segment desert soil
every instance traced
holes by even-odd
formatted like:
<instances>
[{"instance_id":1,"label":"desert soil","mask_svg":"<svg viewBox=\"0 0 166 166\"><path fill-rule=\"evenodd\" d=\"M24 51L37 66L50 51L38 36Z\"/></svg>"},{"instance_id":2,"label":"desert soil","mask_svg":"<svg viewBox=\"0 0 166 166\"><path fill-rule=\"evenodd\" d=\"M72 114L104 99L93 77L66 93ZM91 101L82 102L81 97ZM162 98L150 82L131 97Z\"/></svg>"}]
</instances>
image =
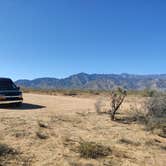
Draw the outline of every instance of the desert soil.
<instances>
[{"instance_id":1,"label":"desert soil","mask_svg":"<svg viewBox=\"0 0 166 166\"><path fill-rule=\"evenodd\" d=\"M164 166L166 162L166 142L165 138L160 137L148 131L146 131L144 125L142 125L130 120L126 120L130 113L129 107L134 99L127 99L123 107L118 115L123 120L112 122L110 119L108 114L102 114L100 115L96 113L94 105L96 101L96 97L87 98L64 96L55 96L32 94L24 94L24 103L20 108L2 107L0 109L0 143L5 144L19 151L19 155L10 155L6 157L0 156L0 165L20 166L24 165L41 166L115 166L121 165L124 166ZM86 159L81 157L78 151L79 143L82 140L87 141L91 141L110 147L112 151L108 156L95 159Z\"/></svg>"}]
</instances>

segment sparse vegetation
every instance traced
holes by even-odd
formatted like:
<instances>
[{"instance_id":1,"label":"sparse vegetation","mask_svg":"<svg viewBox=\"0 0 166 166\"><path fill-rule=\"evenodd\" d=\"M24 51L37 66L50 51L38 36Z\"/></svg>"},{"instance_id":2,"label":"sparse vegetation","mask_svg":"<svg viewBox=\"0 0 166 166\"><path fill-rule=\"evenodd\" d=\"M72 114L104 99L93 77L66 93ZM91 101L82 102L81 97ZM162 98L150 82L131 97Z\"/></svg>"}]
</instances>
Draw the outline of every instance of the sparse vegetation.
<instances>
[{"instance_id":1,"label":"sparse vegetation","mask_svg":"<svg viewBox=\"0 0 166 166\"><path fill-rule=\"evenodd\" d=\"M146 104L147 104L146 107L147 105L148 116L157 117L164 117L162 116L166 117L166 95L156 94L156 95L150 98L149 99Z\"/></svg>"},{"instance_id":2,"label":"sparse vegetation","mask_svg":"<svg viewBox=\"0 0 166 166\"><path fill-rule=\"evenodd\" d=\"M155 159L158 165L164 166L165 152L166 149L165 142L164 128L153 128L154 133L143 129L151 130L151 128L145 127L150 125L148 120L152 116L148 115L148 107L149 103L153 97L127 96L120 108L120 114L116 113L116 122L110 122L108 111L110 107L109 93L106 95L101 95L98 97L93 95L86 98L78 96L73 98L66 96L46 96L48 100L45 100L45 96L41 95L28 94L24 94L27 103L35 103L47 106L41 109L29 109L28 111L12 110L9 108L1 108L0 120L1 124L0 126L1 134L0 138L1 142L6 143L10 149L10 147L14 147L20 153L17 155L8 154L0 157L0 165L7 166L13 166L22 165L26 166L37 165L63 165L100 165L123 165L124 162L127 165L149 165L156 166L156 163L152 164ZM100 98L102 107L105 107L100 110L100 103L99 106L99 112L105 112L100 116L94 112L94 105L97 98ZM156 116L160 119L163 116ZM130 108L132 104L134 108ZM153 153L153 158L151 157Z\"/></svg>"},{"instance_id":3,"label":"sparse vegetation","mask_svg":"<svg viewBox=\"0 0 166 166\"><path fill-rule=\"evenodd\" d=\"M74 90L71 90L67 91L63 94L66 96L75 96L79 94L79 93Z\"/></svg>"},{"instance_id":4,"label":"sparse vegetation","mask_svg":"<svg viewBox=\"0 0 166 166\"><path fill-rule=\"evenodd\" d=\"M79 152L81 157L85 158L89 158L96 159L102 157L108 156L111 152L111 149L110 148L94 142L90 142L82 141L81 140L80 145L78 149Z\"/></svg>"},{"instance_id":5,"label":"sparse vegetation","mask_svg":"<svg viewBox=\"0 0 166 166\"><path fill-rule=\"evenodd\" d=\"M137 105L131 107L130 110L132 111L131 116L131 117L133 120L145 125L147 130L152 131L162 137L166 137L166 95L163 93L158 93L156 92L152 97L148 97L141 106L142 107L137 108Z\"/></svg>"},{"instance_id":6,"label":"sparse vegetation","mask_svg":"<svg viewBox=\"0 0 166 166\"><path fill-rule=\"evenodd\" d=\"M158 95L156 95L151 98L146 102L147 116L147 129L149 130L153 130L153 132L156 128L157 129L161 131L157 134L163 137L166 137L166 95L156 94Z\"/></svg>"},{"instance_id":7,"label":"sparse vegetation","mask_svg":"<svg viewBox=\"0 0 166 166\"><path fill-rule=\"evenodd\" d=\"M138 106L135 102L134 104L130 106L130 112L131 110L130 117L129 118L133 121L134 121L138 122L142 124L146 124L147 122L147 111L145 109L145 101L139 108Z\"/></svg>"},{"instance_id":8,"label":"sparse vegetation","mask_svg":"<svg viewBox=\"0 0 166 166\"><path fill-rule=\"evenodd\" d=\"M88 95L92 95L94 96L102 94L107 94L108 92L109 91L93 90L82 90L72 89L74 90L66 89L47 89L49 90L45 89L40 89L26 88L22 88L22 91L25 93L31 93L42 94L57 95L71 96L86 95L84 96Z\"/></svg>"},{"instance_id":9,"label":"sparse vegetation","mask_svg":"<svg viewBox=\"0 0 166 166\"><path fill-rule=\"evenodd\" d=\"M111 102L111 110L110 108L109 113L111 116L111 120L115 120L115 115L119 109L123 102L127 94L128 93L124 90L120 88L119 87L116 91L112 91L111 96L111 100L110 98Z\"/></svg>"},{"instance_id":10,"label":"sparse vegetation","mask_svg":"<svg viewBox=\"0 0 166 166\"><path fill-rule=\"evenodd\" d=\"M140 145L140 142L135 142L132 140L124 138L121 138L119 141L120 143L129 145L138 146Z\"/></svg>"},{"instance_id":11,"label":"sparse vegetation","mask_svg":"<svg viewBox=\"0 0 166 166\"><path fill-rule=\"evenodd\" d=\"M115 116L117 112L122 104L127 94L128 93L124 90L120 88L116 89L118 90L113 90L110 94L110 96L108 100L109 100L110 104L110 107L112 107L105 111L110 115L111 119L111 120L115 120ZM103 99L99 99L95 104L95 106L97 113L101 113L103 108L104 106L105 108L105 103L102 101L104 101Z\"/></svg>"},{"instance_id":12,"label":"sparse vegetation","mask_svg":"<svg viewBox=\"0 0 166 166\"><path fill-rule=\"evenodd\" d=\"M0 166L5 166L12 165L13 162L13 165L15 160L17 163L18 163L20 159L18 159L19 153L20 155L19 151L5 144L0 143Z\"/></svg>"},{"instance_id":13,"label":"sparse vegetation","mask_svg":"<svg viewBox=\"0 0 166 166\"><path fill-rule=\"evenodd\" d=\"M142 91L142 96L145 97L152 97L156 95L156 93L158 93L156 90L146 89Z\"/></svg>"},{"instance_id":14,"label":"sparse vegetation","mask_svg":"<svg viewBox=\"0 0 166 166\"><path fill-rule=\"evenodd\" d=\"M5 144L0 144L0 158L1 156L12 155L17 155L18 153L18 151L13 148L12 148Z\"/></svg>"}]
</instances>

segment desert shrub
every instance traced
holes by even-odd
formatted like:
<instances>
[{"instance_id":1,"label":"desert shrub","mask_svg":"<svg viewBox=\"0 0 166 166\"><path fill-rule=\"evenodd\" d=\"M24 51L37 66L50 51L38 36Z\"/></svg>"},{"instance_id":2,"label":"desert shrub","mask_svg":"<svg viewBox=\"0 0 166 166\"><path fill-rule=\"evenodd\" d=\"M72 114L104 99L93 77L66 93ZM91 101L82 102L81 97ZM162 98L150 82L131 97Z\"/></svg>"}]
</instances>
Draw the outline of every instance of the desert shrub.
<instances>
[{"instance_id":1,"label":"desert shrub","mask_svg":"<svg viewBox=\"0 0 166 166\"><path fill-rule=\"evenodd\" d=\"M5 144L0 143L0 166L12 166L16 165L21 166L30 166L32 165L32 161L34 157L35 156L27 156L25 155L21 152Z\"/></svg>"},{"instance_id":2,"label":"desert shrub","mask_svg":"<svg viewBox=\"0 0 166 166\"><path fill-rule=\"evenodd\" d=\"M128 90L128 96L132 96L130 95L134 96L147 97L152 97L156 95L157 93L160 94L158 93L162 94L165 92L160 92L154 89L149 89L147 88L143 90Z\"/></svg>"},{"instance_id":3,"label":"desert shrub","mask_svg":"<svg viewBox=\"0 0 166 166\"><path fill-rule=\"evenodd\" d=\"M147 101L146 106L148 112L148 116L155 117L166 117L166 95L162 95L158 94L156 95L153 97L152 97Z\"/></svg>"},{"instance_id":4,"label":"desert shrub","mask_svg":"<svg viewBox=\"0 0 166 166\"><path fill-rule=\"evenodd\" d=\"M93 95L100 95L100 91L98 90L87 90L86 93Z\"/></svg>"},{"instance_id":5,"label":"desert shrub","mask_svg":"<svg viewBox=\"0 0 166 166\"><path fill-rule=\"evenodd\" d=\"M63 94L66 96L74 96L78 95L78 92L75 90L71 90L67 91Z\"/></svg>"},{"instance_id":6,"label":"desert shrub","mask_svg":"<svg viewBox=\"0 0 166 166\"><path fill-rule=\"evenodd\" d=\"M141 104L141 106L137 107L139 106L135 103L131 105L130 106L130 112L131 110L130 114L130 118L132 121L136 121L142 124L146 124L148 120L147 117L147 110L145 108L145 103Z\"/></svg>"},{"instance_id":7,"label":"desert shrub","mask_svg":"<svg viewBox=\"0 0 166 166\"><path fill-rule=\"evenodd\" d=\"M107 156L111 153L111 149L108 147L104 146L100 144L94 143L96 142L90 142L82 141L81 140L80 145L78 150L81 156L81 157L86 158L90 158L94 159L102 157Z\"/></svg>"},{"instance_id":8,"label":"desert shrub","mask_svg":"<svg viewBox=\"0 0 166 166\"><path fill-rule=\"evenodd\" d=\"M165 94L157 93L152 97L147 99L147 101L145 103L144 109L145 113L143 114L142 114L145 121L146 128L149 130L153 131L157 131L158 135L165 137L166 137L166 96Z\"/></svg>"},{"instance_id":9,"label":"desert shrub","mask_svg":"<svg viewBox=\"0 0 166 166\"><path fill-rule=\"evenodd\" d=\"M144 89L142 92L142 96L145 97L151 97L155 96L158 92L155 90L148 89Z\"/></svg>"},{"instance_id":10,"label":"desert shrub","mask_svg":"<svg viewBox=\"0 0 166 166\"><path fill-rule=\"evenodd\" d=\"M152 97L147 98L145 102L140 105L142 106L134 105L130 106L130 119L138 123L145 125L146 130L151 131L154 133L159 135L160 136L165 138L166 136L166 95L165 95L161 93L157 93Z\"/></svg>"},{"instance_id":11,"label":"desert shrub","mask_svg":"<svg viewBox=\"0 0 166 166\"><path fill-rule=\"evenodd\" d=\"M12 148L5 144L0 144L0 158L1 156L12 155L17 155L18 153L18 151L13 148Z\"/></svg>"},{"instance_id":12,"label":"desert shrub","mask_svg":"<svg viewBox=\"0 0 166 166\"><path fill-rule=\"evenodd\" d=\"M18 151L11 147L5 144L0 143L0 166L4 166L11 165L11 163L14 161L12 160L16 160L19 153L18 152Z\"/></svg>"}]
</instances>

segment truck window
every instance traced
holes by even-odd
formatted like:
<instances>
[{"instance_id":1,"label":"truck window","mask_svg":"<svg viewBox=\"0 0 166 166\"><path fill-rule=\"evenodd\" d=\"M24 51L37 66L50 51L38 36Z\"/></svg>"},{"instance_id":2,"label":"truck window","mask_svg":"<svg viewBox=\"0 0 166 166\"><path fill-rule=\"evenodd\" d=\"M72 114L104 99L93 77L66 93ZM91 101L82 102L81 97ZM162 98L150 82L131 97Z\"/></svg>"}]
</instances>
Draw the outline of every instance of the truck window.
<instances>
[{"instance_id":1,"label":"truck window","mask_svg":"<svg viewBox=\"0 0 166 166\"><path fill-rule=\"evenodd\" d=\"M12 90L17 88L15 84L10 80L0 80L0 90Z\"/></svg>"}]
</instances>

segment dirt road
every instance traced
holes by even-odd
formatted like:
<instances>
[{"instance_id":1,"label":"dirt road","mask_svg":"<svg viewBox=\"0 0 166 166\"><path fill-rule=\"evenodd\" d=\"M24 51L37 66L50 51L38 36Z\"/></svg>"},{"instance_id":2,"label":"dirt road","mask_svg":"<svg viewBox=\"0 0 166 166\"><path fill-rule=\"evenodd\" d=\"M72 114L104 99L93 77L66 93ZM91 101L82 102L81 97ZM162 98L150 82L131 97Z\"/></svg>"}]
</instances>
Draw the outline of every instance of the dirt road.
<instances>
[{"instance_id":1,"label":"dirt road","mask_svg":"<svg viewBox=\"0 0 166 166\"><path fill-rule=\"evenodd\" d=\"M44 119L44 117L49 115L50 114L72 114L78 112L94 111L94 106L95 100L91 99L79 98L72 97L58 96L42 95L36 94L24 94L24 102L22 106L18 108L6 107L0 107L0 116L7 116L12 117L17 116L15 117L22 116L29 117L33 118L38 116L40 117L41 115Z\"/></svg>"}]
</instances>

